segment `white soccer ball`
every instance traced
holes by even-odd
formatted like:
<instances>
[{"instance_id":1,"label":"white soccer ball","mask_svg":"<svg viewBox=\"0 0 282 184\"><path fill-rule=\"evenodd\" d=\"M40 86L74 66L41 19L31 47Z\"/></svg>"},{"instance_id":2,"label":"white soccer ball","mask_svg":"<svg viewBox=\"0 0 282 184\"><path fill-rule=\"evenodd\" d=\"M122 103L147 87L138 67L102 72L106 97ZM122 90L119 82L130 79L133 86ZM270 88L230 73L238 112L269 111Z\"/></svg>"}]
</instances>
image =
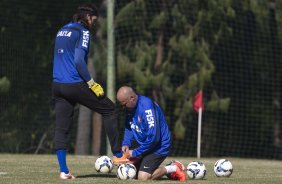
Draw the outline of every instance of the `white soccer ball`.
<instances>
[{"instance_id":1,"label":"white soccer ball","mask_svg":"<svg viewBox=\"0 0 282 184\"><path fill-rule=\"evenodd\" d=\"M190 163L189 163L187 167L187 173L189 178L192 179L203 179L205 177L206 173L206 168L203 162L199 161L194 161Z\"/></svg>"},{"instance_id":2,"label":"white soccer ball","mask_svg":"<svg viewBox=\"0 0 282 184\"><path fill-rule=\"evenodd\" d=\"M132 164L122 164L118 166L117 171L117 177L122 180L133 179L136 177L137 171L136 167Z\"/></svg>"},{"instance_id":3,"label":"white soccer ball","mask_svg":"<svg viewBox=\"0 0 282 184\"><path fill-rule=\"evenodd\" d=\"M180 161L176 160L171 160L167 165L167 166L171 165L175 165L175 163L178 163L179 166L180 164L183 171L185 170L185 167ZM166 174L166 175L169 179L176 180L177 180L177 179L174 174L175 173L168 173L170 174Z\"/></svg>"},{"instance_id":4,"label":"white soccer ball","mask_svg":"<svg viewBox=\"0 0 282 184\"><path fill-rule=\"evenodd\" d=\"M214 171L216 176L221 177L227 177L231 176L232 172L233 172L233 168L232 164L229 160L225 159L221 159L217 161L214 166Z\"/></svg>"},{"instance_id":5,"label":"white soccer ball","mask_svg":"<svg viewBox=\"0 0 282 184\"><path fill-rule=\"evenodd\" d=\"M106 173L110 173L112 170L114 166L113 167L113 163L111 159L107 156L100 156L95 162L95 168L97 172Z\"/></svg>"}]
</instances>

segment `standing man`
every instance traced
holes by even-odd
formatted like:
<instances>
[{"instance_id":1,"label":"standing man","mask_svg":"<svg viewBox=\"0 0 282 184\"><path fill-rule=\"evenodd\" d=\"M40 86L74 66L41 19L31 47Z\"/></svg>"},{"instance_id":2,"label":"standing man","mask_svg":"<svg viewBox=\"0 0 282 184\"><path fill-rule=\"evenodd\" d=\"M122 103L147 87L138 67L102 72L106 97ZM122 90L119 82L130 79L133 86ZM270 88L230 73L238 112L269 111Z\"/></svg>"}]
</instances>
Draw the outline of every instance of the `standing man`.
<instances>
[{"instance_id":1,"label":"standing man","mask_svg":"<svg viewBox=\"0 0 282 184\"><path fill-rule=\"evenodd\" d=\"M110 142L112 151L114 155L113 161L117 164L126 162L126 157L121 150L119 140L119 134L117 122L117 116L115 110L115 106L111 100L104 96L104 91L101 85L95 82L89 73L87 67L90 39L90 30L96 23L98 16L98 11L94 4L84 4L79 6L76 13L73 17L73 22L71 22L62 27L57 33L54 51L53 70L53 84L52 88L54 103L55 101L56 124L54 142L57 156L60 168L60 179L75 179L75 177L70 173L66 163L67 138L69 133L73 117L74 107L77 103L81 104L101 114L106 132Z\"/></svg>"},{"instance_id":2,"label":"standing man","mask_svg":"<svg viewBox=\"0 0 282 184\"><path fill-rule=\"evenodd\" d=\"M117 91L117 99L122 106L126 109L126 117L124 139L122 143L122 150L130 160L139 160L134 163L138 171L138 179L143 180L156 179L161 177L164 175L172 173L179 181L186 181L186 175L179 163L175 162L175 164L164 166L160 166L168 155L171 147L170 132L163 113L159 105L152 101L150 98L136 94L131 87L123 86ZM132 141L136 141L140 146L132 150L131 149Z\"/></svg>"}]
</instances>

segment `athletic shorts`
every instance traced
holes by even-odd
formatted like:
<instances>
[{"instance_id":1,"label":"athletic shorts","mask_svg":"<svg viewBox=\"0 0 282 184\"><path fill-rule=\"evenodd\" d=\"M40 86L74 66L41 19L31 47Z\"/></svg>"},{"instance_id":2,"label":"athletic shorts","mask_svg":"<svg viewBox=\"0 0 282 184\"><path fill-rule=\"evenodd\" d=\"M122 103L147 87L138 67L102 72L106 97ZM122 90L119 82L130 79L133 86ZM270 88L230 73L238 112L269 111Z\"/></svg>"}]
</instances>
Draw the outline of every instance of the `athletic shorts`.
<instances>
[{"instance_id":1,"label":"athletic shorts","mask_svg":"<svg viewBox=\"0 0 282 184\"><path fill-rule=\"evenodd\" d=\"M149 154L145 156L139 161L135 165L138 171L141 171L146 172L150 174L154 174L153 173L161 164L164 160L165 160L166 156L163 156L155 154Z\"/></svg>"}]
</instances>

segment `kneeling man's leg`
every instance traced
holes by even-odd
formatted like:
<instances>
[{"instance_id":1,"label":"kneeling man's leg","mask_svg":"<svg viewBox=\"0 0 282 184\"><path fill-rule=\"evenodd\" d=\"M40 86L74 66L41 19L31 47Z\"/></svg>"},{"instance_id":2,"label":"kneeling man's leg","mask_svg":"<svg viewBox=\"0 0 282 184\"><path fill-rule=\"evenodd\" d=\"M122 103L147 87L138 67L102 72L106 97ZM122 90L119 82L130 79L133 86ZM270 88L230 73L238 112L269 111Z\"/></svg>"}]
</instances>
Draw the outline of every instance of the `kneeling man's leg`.
<instances>
[{"instance_id":1,"label":"kneeling man's leg","mask_svg":"<svg viewBox=\"0 0 282 184\"><path fill-rule=\"evenodd\" d=\"M142 160L140 164L138 175L138 179L141 180L145 180L156 179L166 174L166 169L163 167L159 167L166 157L164 156L159 155L155 154L148 154L150 155L146 155Z\"/></svg>"}]
</instances>

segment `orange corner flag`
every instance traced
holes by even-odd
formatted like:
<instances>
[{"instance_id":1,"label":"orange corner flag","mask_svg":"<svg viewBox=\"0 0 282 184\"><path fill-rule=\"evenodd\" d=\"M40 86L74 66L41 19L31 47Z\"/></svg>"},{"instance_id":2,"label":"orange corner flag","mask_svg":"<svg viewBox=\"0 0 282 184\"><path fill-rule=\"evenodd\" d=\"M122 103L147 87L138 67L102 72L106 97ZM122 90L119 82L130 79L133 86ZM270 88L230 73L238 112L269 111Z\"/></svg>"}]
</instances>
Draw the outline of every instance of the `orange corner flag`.
<instances>
[{"instance_id":1,"label":"orange corner flag","mask_svg":"<svg viewBox=\"0 0 282 184\"><path fill-rule=\"evenodd\" d=\"M195 97L193 103L193 109L197 112L199 112L199 109L202 108L202 112L204 108L203 101L203 92L200 90Z\"/></svg>"}]
</instances>

